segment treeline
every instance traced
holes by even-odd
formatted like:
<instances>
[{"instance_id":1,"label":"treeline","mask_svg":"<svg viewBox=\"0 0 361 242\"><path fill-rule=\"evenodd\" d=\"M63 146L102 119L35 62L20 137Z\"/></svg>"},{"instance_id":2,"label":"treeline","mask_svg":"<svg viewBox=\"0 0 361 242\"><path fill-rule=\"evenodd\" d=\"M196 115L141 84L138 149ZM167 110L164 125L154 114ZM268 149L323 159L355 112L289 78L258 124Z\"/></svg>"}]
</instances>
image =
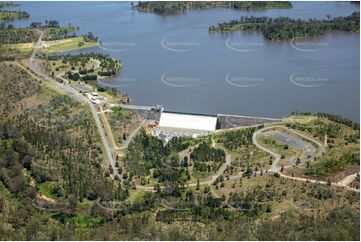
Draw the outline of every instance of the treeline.
<instances>
[{"instance_id":1,"label":"treeline","mask_svg":"<svg viewBox=\"0 0 361 242\"><path fill-rule=\"evenodd\" d=\"M193 149L193 150L191 154L190 155L191 160L195 161L196 162L205 162L212 161L217 163L226 161L225 160L225 153L223 150L211 147L209 144L205 143L201 143L200 145Z\"/></svg>"},{"instance_id":2,"label":"treeline","mask_svg":"<svg viewBox=\"0 0 361 242\"><path fill-rule=\"evenodd\" d=\"M65 27L61 27L58 21L56 20L45 20L45 23L39 22L33 22L28 26L31 28L35 28L44 30L44 35L43 39L47 41L57 40L62 39L68 38L72 38L77 36L75 32L79 31L79 27L72 27L70 23Z\"/></svg>"},{"instance_id":3,"label":"treeline","mask_svg":"<svg viewBox=\"0 0 361 242\"><path fill-rule=\"evenodd\" d=\"M22 19L28 19L30 16L30 14L24 11L14 11L0 10L0 21L10 21Z\"/></svg>"},{"instance_id":4,"label":"treeline","mask_svg":"<svg viewBox=\"0 0 361 242\"><path fill-rule=\"evenodd\" d=\"M309 37L320 36L332 31L341 31L354 32L359 31L360 25L360 16L359 12L355 12L348 17L338 17L332 18L329 14L325 20L309 19L310 20L293 19L286 17L270 18L272 17L257 17L253 16L247 17L242 17L238 20L233 20L229 22L220 23L216 26L209 26L209 32L222 32L243 30L246 31L261 31L265 39L276 41L283 40L290 40L297 37Z\"/></svg>"},{"instance_id":5,"label":"treeline","mask_svg":"<svg viewBox=\"0 0 361 242\"><path fill-rule=\"evenodd\" d=\"M98 79L98 76L114 76L118 74L121 68L120 60L114 59L109 55L98 53L91 53L73 55L69 54L65 55L53 55L47 56L47 60L51 62L57 61L61 61L62 64L70 66L71 70L66 73L68 78L71 80L76 81L80 80L85 81L94 81ZM87 68L87 66L91 60L99 61L100 63L98 68L90 67L92 68ZM56 71L60 71L60 69L56 67Z\"/></svg>"},{"instance_id":6,"label":"treeline","mask_svg":"<svg viewBox=\"0 0 361 242\"><path fill-rule=\"evenodd\" d=\"M0 26L0 45L7 44L14 44L23 43L36 42L39 37L39 33L34 30L35 29L25 28L14 28L16 27L11 24L7 25L5 23L1 23Z\"/></svg>"},{"instance_id":7,"label":"treeline","mask_svg":"<svg viewBox=\"0 0 361 242\"><path fill-rule=\"evenodd\" d=\"M325 158L321 157L318 162L314 164L309 166L306 170L305 174L311 176L321 176L325 177L336 173L344 170L348 167L353 166L351 165L358 166L360 165L360 152L349 153L347 152L343 152L339 157L331 158Z\"/></svg>"},{"instance_id":8,"label":"treeline","mask_svg":"<svg viewBox=\"0 0 361 242\"><path fill-rule=\"evenodd\" d=\"M291 115L308 115L306 116L314 115L320 117L326 118L337 123L345 125L356 130L360 130L360 124L358 123L343 117L339 115L332 114L326 113L320 113L302 112L298 112L294 111Z\"/></svg>"},{"instance_id":9,"label":"treeline","mask_svg":"<svg viewBox=\"0 0 361 242\"><path fill-rule=\"evenodd\" d=\"M160 167L165 158L164 152L165 152L163 144L161 140L153 136L147 135L144 129L141 129L137 135L133 139L130 143L128 148L128 152L125 160L126 160L127 169L131 173L135 175L142 176L148 175L150 169Z\"/></svg>"},{"instance_id":10,"label":"treeline","mask_svg":"<svg viewBox=\"0 0 361 242\"><path fill-rule=\"evenodd\" d=\"M185 13L189 9L196 9L219 8L229 8L237 10L258 10L279 8L280 9L288 8L292 8L291 2L285 1L274 1L270 2L264 1L231 1L227 2L219 1L208 1L204 2L186 1L179 1L175 2L169 1L170 2L158 1L148 1L144 2L140 2L133 8L139 11L152 12L159 14L176 14Z\"/></svg>"},{"instance_id":11,"label":"treeline","mask_svg":"<svg viewBox=\"0 0 361 242\"><path fill-rule=\"evenodd\" d=\"M201 172L214 172L218 170L221 165L225 162L225 152L221 149L211 147L208 143L203 142L193 149L193 150L190 155L190 158L194 165L194 169Z\"/></svg>"},{"instance_id":12,"label":"treeline","mask_svg":"<svg viewBox=\"0 0 361 242\"><path fill-rule=\"evenodd\" d=\"M173 138L164 146L163 142L158 138L147 134L143 128L133 139L129 144L127 156L125 158L127 169L131 173L130 176L137 176L142 177L150 174L150 170L155 168L152 177L157 178L161 181L171 181L176 183L180 182L184 182L190 179L190 175L188 169L191 164L187 157L178 157L178 152L187 148L192 144L193 145L201 140L193 140L189 138ZM220 151L212 148L212 155L209 159L217 159L217 162L224 161L224 154L219 154ZM203 156L203 149L201 148L194 153L194 158L197 159Z\"/></svg>"},{"instance_id":13,"label":"treeline","mask_svg":"<svg viewBox=\"0 0 361 242\"><path fill-rule=\"evenodd\" d=\"M224 132L220 133L215 136L217 144L218 143L219 143L223 144L226 149L230 150L234 150L239 148L243 146L248 146L253 144L252 139L253 133L255 132L256 128L248 128L246 129L241 129L233 131Z\"/></svg>"},{"instance_id":14,"label":"treeline","mask_svg":"<svg viewBox=\"0 0 361 242\"><path fill-rule=\"evenodd\" d=\"M10 226L20 227L27 226L28 220L22 216L34 214L34 204L45 209L49 208L53 209L62 216L75 216L79 203L86 199L94 202L98 199L105 200L111 200L123 193L122 198L127 198L126 190L119 187L110 178L110 174L101 168L101 163L103 159L103 152L98 140L96 126L89 112L85 107L74 101L68 96L63 96L53 93L43 100L44 94L48 95L50 91L45 89L25 71L11 64L0 64L0 90L4 90L0 97L0 112L1 116L0 125L0 191L2 191L2 183L15 199L27 204L24 208L20 208L19 220L6 220L6 227ZM26 103L29 99L33 100L32 104ZM57 222L51 219L52 224ZM50 187L44 190L43 187Z\"/></svg>"}]
</instances>

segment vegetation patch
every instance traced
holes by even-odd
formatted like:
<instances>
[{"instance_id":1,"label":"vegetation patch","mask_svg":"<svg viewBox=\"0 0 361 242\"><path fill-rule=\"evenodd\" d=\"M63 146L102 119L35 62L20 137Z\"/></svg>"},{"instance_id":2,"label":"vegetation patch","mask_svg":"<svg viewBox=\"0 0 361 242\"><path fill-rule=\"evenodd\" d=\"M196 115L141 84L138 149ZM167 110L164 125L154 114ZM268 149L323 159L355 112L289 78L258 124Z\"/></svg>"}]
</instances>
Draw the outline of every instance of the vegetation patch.
<instances>
[{"instance_id":1,"label":"vegetation patch","mask_svg":"<svg viewBox=\"0 0 361 242\"><path fill-rule=\"evenodd\" d=\"M112 107L110 112L106 112L106 117L111 127L115 137L116 143L119 145L126 141L129 136L133 130L134 130L141 124L142 120L142 118L133 112L127 110L120 107Z\"/></svg>"},{"instance_id":2,"label":"vegetation patch","mask_svg":"<svg viewBox=\"0 0 361 242\"><path fill-rule=\"evenodd\" d=\"M355 12L351 15L346 17L340 17L330 18L326 20L317 20L311 19L309 20L293 19L286 17L271 18L269 17L256 17L252 16L248 17L242 17L238 20L233 20L229 22L220 23L216 26L209 26L209 32L220 32L237 31L241 30L246 31L261 31L265 39L274 41L289 40L298 37L318 37L332 31L338 31L355 32L359 31L360 25L360 17L359 12Z\"/></svg>"},{"instance_id":3,"label":"vegetation patch","mask_svg":"<svg viewBox=\"0 0 361 242\"><path fill-rule=\"evenodd\" d=\"M3 22L16 20L23 19L28 19L30 16L30 14L24 11L14 11L0 10L0 22L5 21Z\"/></svg>"},{"instance_id":4,"label":"vegetation patch","mask_svg":"<svg viewBox=\"0 0 361 242\"><path fill-rule=\"evenodd\" d=\"M226 2L218 1L206 2L184 1L170 1L166 2L158 1L147 1L143 2L140 2L133 8L139 11L152 12L159 14L180 14L185 12L190 9L198 9L221 8L229 8L237 10L243 10L250 11L254 10L275 9L283 9L292 8L291 2L285 1L275 1L271 2L263 1L232 1Z\"/></svg>"},{"instance_id":5,"label":"vegetation patch","mask_svg":"<svg viewBox=\"0 0 361 242\"><path fill-rule=\"evenodd\" d=\"M89 54L69 55L55 55L47 56L46 69L50 75L54 77L63 76L67 79L74 81L95 81L101 78L109 77L114 76L118 74L122 67L120 61L112 58L108 55L97 53L87 53Z\"/></svg>"}]
</instances>

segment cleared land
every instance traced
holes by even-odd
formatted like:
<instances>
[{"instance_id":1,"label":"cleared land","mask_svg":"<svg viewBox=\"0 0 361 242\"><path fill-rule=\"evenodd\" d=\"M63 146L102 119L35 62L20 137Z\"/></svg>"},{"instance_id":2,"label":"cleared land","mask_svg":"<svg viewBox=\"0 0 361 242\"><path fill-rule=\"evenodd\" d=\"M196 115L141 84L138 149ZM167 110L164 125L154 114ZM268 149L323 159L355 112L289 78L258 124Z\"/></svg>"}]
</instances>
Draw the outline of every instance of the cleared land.
<instances>
[{"instance_id":1,"label":"cleared land","mask_svg":"<svg viewBox=\"0 0 361 242\"><path fill-rule=\"evenodd\" d=\"M82 36L80 37L70 38L58 40L50 41L44 41L43 45L45 53L56 53L69 51L82 49L94 47L98 46L98 42L86 42Z\"/></svg>"}]
</instances>

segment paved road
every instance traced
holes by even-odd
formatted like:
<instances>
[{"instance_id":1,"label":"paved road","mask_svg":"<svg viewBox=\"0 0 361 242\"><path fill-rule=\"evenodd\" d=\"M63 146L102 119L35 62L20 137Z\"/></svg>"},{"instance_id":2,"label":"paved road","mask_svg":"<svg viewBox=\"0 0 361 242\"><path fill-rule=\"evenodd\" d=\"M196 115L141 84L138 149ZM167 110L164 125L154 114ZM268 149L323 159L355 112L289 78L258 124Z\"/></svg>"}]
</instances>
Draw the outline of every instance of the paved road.
<instances>
[{"instance_id":1,"label":"paved road","mask_svg":"<svg viewBox=\"0 0 361 242\"><path fill-rule=\"evenodd\" d=\"M127 149L129 145L129 144L131 141L141 128L146 126L147 120L143 120L141 124L135 129L132 132L128 137L124 143L119 147L115 147L116 150L120 150Z\"/></svg>"},{"instance_id":2,"label":"paved road","mask_svg":"<svg viewBox=\"0 0 361 242\"><path fill-rule=\"evenodd\" d=\"M274 159L271 169L268 171L274 172L278 172L280 175L282 177L293 180L306 182L323 184L327 185L329 183L327 182L314 179L310 179L298 177L289 176L284 174L280 172L281 168L282 167L278 165L281 156L278 154L261 145L257 142L257 136L261 134L261 133L270 129L274 127L268 127L266 128L260 129L255 132L254 133L252 138L253 142L257 147L266 152L270 154ZM335 186L342 187L343 187L349 190L360 192L360 190L349 187L348 184L353 181L357 175L357 173L349 176L344 179L340 182L334 182L330 184ZM278 126L292 132L303 137L304 138L313 142L319 145L320 146L320 150L318 154L316 155L320 155L324 152L324 148L325 149L323 145L317 141L296 131L287 128L283 126Z\"/></svg>"},{"instance_id":3,"label":"paved road","mask_svg":"<svg viewBox=\"0 0 361 242\"><path fill-rule=\"evenodd\" d=\"M29 65L31 70L39 76L48 81L61 92L70 96L78 101L89 105L92 114L98 129L102 142L109 160L109 162L112 167L114 171L114 176L121 178L115 165L116 162L114 158L112 153L112 149L109 144L103 127L95 107L88 98L84 96L74 89L69 86L60 83L43 73L39 70L34 62L36 57L36 54L40 52L42 39L44 35L43 31L40 31L40 35L29 60Z\"/></svg>"},{"instance_id":4,"label":"paved road","mask_svg":"<svg viewBox=\"0 0 361 242\"><path fill-rule=\"evenodd\" d=\"M110 163L114 171L114 175L122 179L115 165L116 162L112 154L112 149L109 144L103 127L95 107L88 98L79 93L75 89L60 83L38 70L34 62L36 55L41 48L41 42L44 35L43 31L40 31L40 35L29 61L29 65L32 71L44 79L48 81L59 90L64 93L67 94L80 102L88 104L96 124ZM316 140L294 130L289 129L283 126L271 126L255 131L252 138L254 144L259 148L270 154L274 157L274 161L270 170L272 172L278 172L282 177L295 180L314 183L327 184L327 182L316 180L290 176L282 174L280 171L281 168L278 163L281 157L280 155L260 145L257 141L257 136L264 131L276 127L284 128L318 145L320 148L319 152L316 156L321 155L326 147ZM226 161L215 174L207 180L199 183L202 185L211 185L219 176L223 174L226 169L231 163L231 158L230 154L226 154ZM344 179L343 181L330 184L333 185L347 188L347 189L359 192L359 190L349 187L346 185L353 181L358 174L352 174ZM131 139L141 127L141 124L137 129L133 131L131 135L128 139L124 147L128 146ZM137 186L137 188L147 190L153 190L153 187L147 186ZM242 176L242 174L230 177L230 179L236 179ZM197 183L188 184L189 187L193 187L197 185Z\"/></svg>"},{"instance_id":5,"label":"paved road","mask_svg":"<svg viewBox=\"0 0 361 242\"><path fill-rule=\"evenodd\" d=\"M308 160L316 153L317 149L312 144L292 135L278 131L270 131L266 133L271 135L271 137L283 143L294 147L298 149L304 149L307 151L300 158L301 163L305 163Z\"/></svg>"}]
</instances>

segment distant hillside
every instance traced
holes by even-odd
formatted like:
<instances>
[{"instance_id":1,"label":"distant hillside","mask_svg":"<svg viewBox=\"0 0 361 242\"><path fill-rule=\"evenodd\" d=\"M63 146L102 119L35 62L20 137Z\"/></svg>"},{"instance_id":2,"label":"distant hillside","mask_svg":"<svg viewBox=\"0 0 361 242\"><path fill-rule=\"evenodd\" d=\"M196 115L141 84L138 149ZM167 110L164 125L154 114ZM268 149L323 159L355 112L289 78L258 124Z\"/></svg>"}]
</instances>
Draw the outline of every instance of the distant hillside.
<instances>
[{"instance_id":1,"label":"distant hillside","mask_svg":"<svg viewBox=\"0 0 361 242\"><path fill-rule=\"evenodd\" d=\"M189 9L195 9L218 8L231 8L237 10L259 10L280 8L281 9L288 8L292 8L291 2L285 1L275 1L271 2L261 1L231 1L227 2L221 1L208 1L204 2L186 1L179 1L175 2L167 1L168 2L162 1L150 1L148 2L139 2L138 5L134 6L134 9L139 10L137 11L153 12L157 14L178 14L186 12Z\"/></svg>"}]
</instances>

